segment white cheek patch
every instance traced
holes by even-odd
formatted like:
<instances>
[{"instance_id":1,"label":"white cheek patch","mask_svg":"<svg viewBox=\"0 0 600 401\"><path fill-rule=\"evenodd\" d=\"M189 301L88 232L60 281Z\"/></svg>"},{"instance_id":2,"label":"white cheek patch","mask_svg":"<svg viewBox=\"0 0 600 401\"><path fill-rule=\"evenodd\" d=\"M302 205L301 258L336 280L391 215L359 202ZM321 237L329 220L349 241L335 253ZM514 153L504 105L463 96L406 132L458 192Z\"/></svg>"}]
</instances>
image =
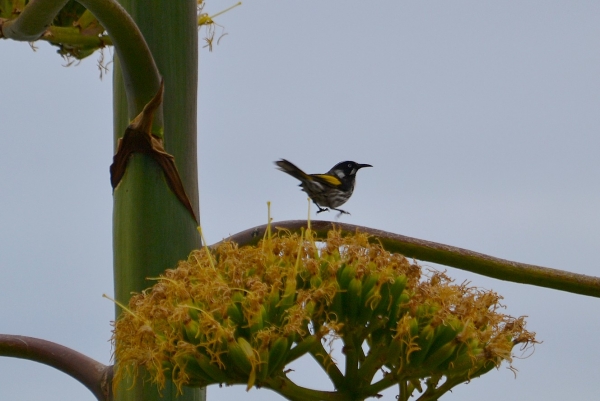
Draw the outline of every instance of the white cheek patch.
<instances>
[{"instance_id":1,"label":"white cheek patch","mask_svg":"<svg viewBox=\"0 0 600 401\"><path fill-rule=\"evenodd\" d=\"M357 169L352 169L351 173L349 174L351 175L355 175L357 171Z\"/></svg>"}]
</instances>

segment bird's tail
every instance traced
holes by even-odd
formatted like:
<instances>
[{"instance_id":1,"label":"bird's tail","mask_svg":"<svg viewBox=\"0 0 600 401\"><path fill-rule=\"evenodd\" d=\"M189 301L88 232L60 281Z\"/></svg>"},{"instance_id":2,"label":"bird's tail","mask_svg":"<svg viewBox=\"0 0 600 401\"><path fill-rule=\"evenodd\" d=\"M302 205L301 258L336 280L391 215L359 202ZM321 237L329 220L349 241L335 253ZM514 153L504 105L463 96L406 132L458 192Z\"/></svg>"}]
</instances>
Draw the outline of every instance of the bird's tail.
<instances>
[{"instance_id":1,"label":"bird's tail","mask_svg":"<svg viewBox=\"0 0 600 401\"><path fill-rule=\"evenodd\" d=\"M309 176L305 173L299 168L290 162L284 159L274 162L278 167L278 169L289 174L290 175L302 181L309 179Z\"/></svg>"}]
</instances>

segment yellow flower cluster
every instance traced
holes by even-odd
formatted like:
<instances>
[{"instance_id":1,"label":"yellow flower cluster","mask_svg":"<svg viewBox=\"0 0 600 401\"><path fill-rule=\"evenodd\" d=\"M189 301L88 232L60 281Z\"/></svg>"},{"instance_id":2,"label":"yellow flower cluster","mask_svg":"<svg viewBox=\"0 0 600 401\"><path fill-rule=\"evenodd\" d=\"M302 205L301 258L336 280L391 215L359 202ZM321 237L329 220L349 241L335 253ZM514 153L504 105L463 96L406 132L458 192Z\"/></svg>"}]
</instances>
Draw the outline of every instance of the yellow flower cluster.
<instances>
[{"instance_id":1,"label":"yellow flower cluster","mask_svg":"<svg viewBox=\"0 0 600 401\"><path fill-rule=\"evenodd\" d=\"M456 385L487 372L505 360L511 362L513 346L535 344L534 334L526 331L523 318L514 318L498 313L500 296L464 284L456 285L442 272L422 273L421 268L400 255L389 253L365 234L343 237L338 231L330 231L327 240L318 243L309 230L301 235L283 232L263 240L255 247L240 247L227 241L212 251L207 248L195 251L175 269L166 271L153 287L132 298L128 309L115 324L114 336L117 379L136 374L141 366L160 387L168 376L179 386L206 386L214 383L237 384L269 388L290 399L346 399L364 399L397 384L405 400L416 390L428 396L439 396ZM326 392L297 386L286 375L285 366L306 353L313 355L334 384L336 392ZM345 369L340 368L325 345L334 338L343 342ZM382 378L374 379L380 369L385 372Z\"/></svg>"}]
</instances>

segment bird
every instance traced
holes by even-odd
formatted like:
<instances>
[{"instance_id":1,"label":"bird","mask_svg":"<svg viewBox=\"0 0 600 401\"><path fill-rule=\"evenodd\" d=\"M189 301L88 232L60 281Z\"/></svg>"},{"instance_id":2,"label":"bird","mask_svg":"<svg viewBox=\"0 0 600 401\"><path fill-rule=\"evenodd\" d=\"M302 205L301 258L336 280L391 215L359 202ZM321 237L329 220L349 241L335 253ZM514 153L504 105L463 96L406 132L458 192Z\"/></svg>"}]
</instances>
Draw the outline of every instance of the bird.
<instances>
[{"instance_id":1,"label":"bird","mask_svg":"<svg viewBox=\"0 0 600 401\"><path fill-rule=\"evenodd\" d=\"M302 191L306 192L313 202L318 208L317 214L331 209L340 212L338 216L351 213L338 208L348 201L354 191L356 174L360 168L373 167L371 164L360 164L353 161L344 161L339 163L334 166L325 174L308 174L289 161L281 158L279 161L274 162L278 167L278 169L290 175L299 180Z\"/></svg>"}]
</instances>

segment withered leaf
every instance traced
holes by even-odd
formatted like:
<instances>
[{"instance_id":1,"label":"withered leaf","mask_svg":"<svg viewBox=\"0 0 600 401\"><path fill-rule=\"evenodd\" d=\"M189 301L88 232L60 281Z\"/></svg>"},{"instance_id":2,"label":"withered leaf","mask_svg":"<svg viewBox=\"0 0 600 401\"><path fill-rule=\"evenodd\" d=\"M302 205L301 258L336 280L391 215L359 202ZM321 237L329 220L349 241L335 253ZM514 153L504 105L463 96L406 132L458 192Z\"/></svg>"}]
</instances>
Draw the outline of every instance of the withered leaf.
<instances>
[{"instance_id":1,"label":"withered leaf","mask_svg":"<svg viewBox=\"0 0 600 401\"><path fill-rule=\"evenodd\" d=\"M142 111L130 124L126 129L124 135L118 142L117 151L113 158L113 162L110 167L111 184L114 191L124 176L130 156L134 153L147 154L155 160L163 171L167 183L169 187L183 205L191 214L196 222L198 222L192 206L186 193L174 161L174 157L165 151L161 139L151 134L151 129L155 110L161 105L164 86L162 81L160 89L152 100L146 105Z\"/></svg>"}]
</instances>

